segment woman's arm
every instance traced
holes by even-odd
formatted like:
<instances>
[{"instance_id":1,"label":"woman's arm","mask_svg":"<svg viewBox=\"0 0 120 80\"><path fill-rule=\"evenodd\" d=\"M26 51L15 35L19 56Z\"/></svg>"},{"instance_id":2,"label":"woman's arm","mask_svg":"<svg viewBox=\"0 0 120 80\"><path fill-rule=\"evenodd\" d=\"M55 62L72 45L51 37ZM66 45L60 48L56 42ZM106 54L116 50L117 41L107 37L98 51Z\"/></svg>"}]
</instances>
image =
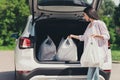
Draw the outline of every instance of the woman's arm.
<instances>
[{"instance_id":1,"label":"woman's arm","mask_svg":"<svg viewBox=\"0 0 120 80\"><path fill-rule=\"evenodd\" d=\"M105 23L103 22L100 23L103 25L98 24L100 25L101 36L102 36L104 40L109 40L110 38L109 32Z\"/></svg>"},{"instance_id":2,"label":"woman's arm","mask_svg":"<svg viewBox=\"0 0 120 80\"><path fill-rule=\"evenodd\" d=\"M77 35L72 34L68 37L72 38L77 39L79 40L79 36Z\"/></svg>"},{"instance_id":3,"label":"woman's arm","mask_svg":"<svg viewBox=\"0 0 120 80\"><path fill-rule=\"evenodd\" d=\"M90 36L95 37L103 39L105 38L101 35L94 34Z\"/></svg>"},{"instance_id":4,"label":"woman's arm","mask_svg":"<svg viewBox=\"0 0 120 80\"><path fill-rule=\"evenodd\" d=\"M110 38L110 36L107 28L105 23L101 21L101 22L98 23L98 27L97 27L99 30L100 34L94 34L91 36L99 38L106 40L109 40Z\"/></svg>"},{"instance_id":5,"label":"woman's arm","mask_svg":"<svg viewBox=\"0 0 120 80\"><path fill-rule=\"evenodd\" d=\"M77 35L71 34L72 35L68 36L70 38L79 39L77 40L84 41L84 35Z\"/></svg>"}]
</instances>

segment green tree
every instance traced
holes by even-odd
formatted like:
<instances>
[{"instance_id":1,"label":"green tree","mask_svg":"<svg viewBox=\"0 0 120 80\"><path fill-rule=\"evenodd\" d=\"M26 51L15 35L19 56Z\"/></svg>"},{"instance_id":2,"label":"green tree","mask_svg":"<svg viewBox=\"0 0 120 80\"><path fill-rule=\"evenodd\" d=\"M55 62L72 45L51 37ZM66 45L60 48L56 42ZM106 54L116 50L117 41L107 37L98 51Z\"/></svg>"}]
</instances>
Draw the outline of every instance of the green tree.
<instances>
[{"instance_id":1,"label":"green tree","mask_svg":"<svg viewBox=\"0 0 120 80\"><path fill-rule=\"evenodd\" d=\"M120 27L120 3L119 6L115 7L114 16L114 23L115 21L116 26Z\"/></svg>"},{"instance_id":2,"label":"green tree","mask_svg":"<svg viewBox=\"0 0 120 80\"><path fill-rule=\"evenodd\" d=\"M0 16L0 37L1 35L0 40L0 46L7 46L12 45L14 44L14 40L10 37L12 33L21 31L25 26L26 24L26 20L29 14L29 9L28 5L27 5L25 0L1 0L2 4L1 2L0 7L1 9L0 14L3 14L1 15Z\"/></svg>"},{"instance_id":3,"label":"green tree","mask_svg":"<svg viewBox=\"0 0 120 80\"><path fill-rule=\"evenodd\" d=\"M114 14L114 18L113 16L116 28L116 34L117 32L116 38L116 42L117 46L119 46L120 48L120 3L115 9Z\"/></svg>"},{"instance_id":4,"label":"green tree","mask_svg":"<svg viewBox=\"0 0 120 80\"><path fill-rule=\"evenodd\" d=\"M104 15L108 16L112 16L114 13L115 3L111 0L103 0L102 2L101 9L99 11L100 16L106 16Z\"/></svg>"}]
</instances>

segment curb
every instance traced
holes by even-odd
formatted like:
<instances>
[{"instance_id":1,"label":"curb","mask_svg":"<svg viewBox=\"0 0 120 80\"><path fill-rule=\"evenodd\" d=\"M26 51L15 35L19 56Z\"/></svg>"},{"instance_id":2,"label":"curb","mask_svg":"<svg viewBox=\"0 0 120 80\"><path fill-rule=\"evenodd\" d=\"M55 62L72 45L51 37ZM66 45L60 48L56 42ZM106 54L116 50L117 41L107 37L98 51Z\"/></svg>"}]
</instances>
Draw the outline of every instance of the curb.
<instances>
[{"instance_id":1,"label":"curb","mask_svg":"<svg viewBox=\"0 0 120 80\"><path fill-rule=\"evenodd\" d=\"M120 64L120 61L112 61L112 63Z\"/></svg>"}]
</instances>

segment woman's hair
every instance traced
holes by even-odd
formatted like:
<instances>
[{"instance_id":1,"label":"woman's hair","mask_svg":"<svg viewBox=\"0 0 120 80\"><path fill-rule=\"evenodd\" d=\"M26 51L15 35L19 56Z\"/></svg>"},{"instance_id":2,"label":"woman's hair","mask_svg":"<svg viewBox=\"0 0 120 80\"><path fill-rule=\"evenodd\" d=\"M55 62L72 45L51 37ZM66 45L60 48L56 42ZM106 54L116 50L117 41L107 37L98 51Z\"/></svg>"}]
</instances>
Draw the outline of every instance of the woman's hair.
<instances>
[{"instance_id":1,"label":"woman's hair","mask_svg":"<svg viewBox=\"0 0 120 80\"><path fill-rule=\"evenodd\" d=\"M99 18L99 17L95 9L90 6L88 6L88 7L84 9L84 11L88 16L89 17L93 19L98 20Z\"/></svg>"}]
</instances>

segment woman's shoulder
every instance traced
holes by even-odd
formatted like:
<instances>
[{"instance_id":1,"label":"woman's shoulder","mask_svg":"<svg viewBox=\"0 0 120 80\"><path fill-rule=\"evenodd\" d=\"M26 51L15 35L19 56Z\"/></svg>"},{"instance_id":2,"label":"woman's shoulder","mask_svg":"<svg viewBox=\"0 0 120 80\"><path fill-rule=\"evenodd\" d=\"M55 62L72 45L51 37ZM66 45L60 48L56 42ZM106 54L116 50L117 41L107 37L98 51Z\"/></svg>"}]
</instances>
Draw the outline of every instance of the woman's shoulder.
<instances>
[{"instance_id":1,"label":"woman's shoulder","mask_svg":"<svg viewBox=\"0 0 120 80\"><path fill-rule=\"evenodd\" d=\"M95 20L94 23L100 25L104 25L105 24L104 21L100 20Z\"/></svg>"}]
</instances>

